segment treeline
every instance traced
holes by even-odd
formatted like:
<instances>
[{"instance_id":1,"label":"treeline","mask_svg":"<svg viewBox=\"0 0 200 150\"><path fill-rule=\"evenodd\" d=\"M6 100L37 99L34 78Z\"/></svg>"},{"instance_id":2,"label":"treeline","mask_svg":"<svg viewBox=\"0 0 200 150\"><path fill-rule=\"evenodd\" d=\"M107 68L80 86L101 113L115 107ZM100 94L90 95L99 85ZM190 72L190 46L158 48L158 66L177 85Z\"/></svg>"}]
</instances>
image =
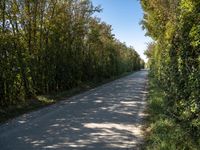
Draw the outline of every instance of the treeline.
<instances>
[{"instance_id":1,"label":"treeline","mask_svg":"<svg viewBox=\"0 0 200 150\"><path fill-rule=\"evenodd\" d=\"M165 112L166 116L169 116L175 120L183 128L185 132L182 138L189 135L195 142L200 144L200 1L198 0L140 0L145 13L142 23L143 27L147 30L147 35L151 36L154 40L154 42L150 43L146 52L149 59L150 71L151 73L157 80L158 85L164 90L165 98L164 105L166 109Z\"/></svg>"},{"instance_id":2,"label":"treeline","mask_svg":"<svg viewBox=\"0 0 200 150\"><path fill-rule=\"evenodd\" d=\"M0 104L1 108L7 108L8 106L23 103L26 99L38 94L42 94L70 89L77 86L83 82L92 81L98 81L127 72L140 69L142 61L136 51L117 40L111 32L112 30L111 26L101 21L97 18L93 17L93 13L101 11L100 7L94 7L90 0L1 0L0 3Z\"/></svg>"}]
</instances>

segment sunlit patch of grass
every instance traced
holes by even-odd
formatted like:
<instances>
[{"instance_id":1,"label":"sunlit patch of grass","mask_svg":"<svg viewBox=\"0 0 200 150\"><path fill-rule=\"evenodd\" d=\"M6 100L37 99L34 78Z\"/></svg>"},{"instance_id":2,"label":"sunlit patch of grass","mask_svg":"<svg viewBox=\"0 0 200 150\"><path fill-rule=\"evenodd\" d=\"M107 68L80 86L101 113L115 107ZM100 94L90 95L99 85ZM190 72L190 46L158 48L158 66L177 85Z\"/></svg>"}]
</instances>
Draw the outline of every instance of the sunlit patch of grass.
<instances>
[{"instance_id":1,"label":"sunlit patch of grass","mask_svg":"<svg viewBox=\"0 0 200 150\"><path fill-rule=\"evenodd\" d=\"M37 98L36 96L37 100L43 103L50 104L55 102L55 100L44 96L37 96Z\"/></svg>"}]
</instances>

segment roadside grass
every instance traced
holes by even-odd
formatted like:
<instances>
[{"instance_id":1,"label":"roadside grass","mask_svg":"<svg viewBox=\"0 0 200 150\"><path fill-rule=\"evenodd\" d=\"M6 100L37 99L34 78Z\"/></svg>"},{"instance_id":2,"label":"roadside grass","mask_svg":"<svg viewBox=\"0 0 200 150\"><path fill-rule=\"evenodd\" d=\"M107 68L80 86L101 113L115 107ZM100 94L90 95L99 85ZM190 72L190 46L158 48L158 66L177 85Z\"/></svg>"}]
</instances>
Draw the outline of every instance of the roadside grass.
<instances>
[{"instance_id":1,"label":"roadside grass","mask_svg":"<svg viewBox=\"0 0 200 150\"><path fill-rule=\"evenodd\" d=\"M112 77L107 79L104 79L100 81L86 82L82 83L78 86L69 90L63 91L55 92L45 95L38 95L31 99L26 100L24 104L10 106L9 108L0 108L0 123L3 123L11 119L26 113L37 110L50 105L54 104L59 101L65 100L70 97L74 96L74 95L82 93L91 89L110 82L120 78L123 77L127 76L135 72L126 72L122 74L121 75Z\"/></svg>"},{"instance_id":2,"label":"roadside grass","mask_svg":"<svg viewBox=\"0 0 200 150\"><path fill-rule=\"evenodd\" d=\"M196 150L200 148L192 139L185 128L182 127L173 117L169 116L166 112L167 108L164 104L165 97L165 93L161 90L153 77L149 76L149 88L148 103L148 107L147 112L149 115L146 119L146 123L145 127L146 131L145 139L145 143L142 148L142 149L147 150Z\"/></svg>"}]
</instances>

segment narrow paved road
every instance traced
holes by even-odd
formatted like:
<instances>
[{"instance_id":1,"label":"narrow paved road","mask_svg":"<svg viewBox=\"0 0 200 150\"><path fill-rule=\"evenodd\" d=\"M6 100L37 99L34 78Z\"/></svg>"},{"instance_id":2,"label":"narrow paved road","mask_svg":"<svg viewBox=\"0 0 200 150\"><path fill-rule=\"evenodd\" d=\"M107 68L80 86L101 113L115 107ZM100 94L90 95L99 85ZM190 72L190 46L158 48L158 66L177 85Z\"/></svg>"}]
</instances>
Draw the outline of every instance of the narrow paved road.
<instances>
[{"instance_id":1,"label":"narrow paved road","mask_svg":"<svg viewBox=\"0 0 200 150\"><path fill-rule=\"evenodd\" d=\"M143 115L142 111L144 110L146 104L145 100L147 76L147 71L143 70L133 74L96 88L82 94L80 94L71 98L56 104L28 114L26 114L0 126L0 150L40 150L47 149L70 150L128 150L138 149L138 145L142 142L141 128Z\"/></svg>"}]
</instances>

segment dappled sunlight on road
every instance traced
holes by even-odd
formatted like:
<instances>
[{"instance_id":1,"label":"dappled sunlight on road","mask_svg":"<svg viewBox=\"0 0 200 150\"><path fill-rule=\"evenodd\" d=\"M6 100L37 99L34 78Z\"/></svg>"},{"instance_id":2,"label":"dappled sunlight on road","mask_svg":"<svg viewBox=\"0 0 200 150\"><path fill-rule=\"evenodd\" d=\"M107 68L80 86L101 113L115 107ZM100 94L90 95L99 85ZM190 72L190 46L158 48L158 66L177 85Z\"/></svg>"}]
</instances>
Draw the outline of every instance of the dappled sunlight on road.
<instances>
[{"instance_id":1,"label":"dappled sunlight on road","mask_svg":"<svg viewBox=\"0 0 200 150\"><path fill-rule=\"evenodd\" d=\"M22 150L43 149L84 150L89 149L100 150L111 150L115 149L117 150L124 149L124 150L136 148L141 143L143 138L141 129L143 117L146 117L143 113L146 104L145 99L147 93L145 88L146 84L146 79L147 71L141 71L126 77L104 85L79 95L73 97L67 100L35 112L30 113L15 119L0 127L0 144L2 150L11 150L15 148Z\"/></svg>"}]
</instances>

